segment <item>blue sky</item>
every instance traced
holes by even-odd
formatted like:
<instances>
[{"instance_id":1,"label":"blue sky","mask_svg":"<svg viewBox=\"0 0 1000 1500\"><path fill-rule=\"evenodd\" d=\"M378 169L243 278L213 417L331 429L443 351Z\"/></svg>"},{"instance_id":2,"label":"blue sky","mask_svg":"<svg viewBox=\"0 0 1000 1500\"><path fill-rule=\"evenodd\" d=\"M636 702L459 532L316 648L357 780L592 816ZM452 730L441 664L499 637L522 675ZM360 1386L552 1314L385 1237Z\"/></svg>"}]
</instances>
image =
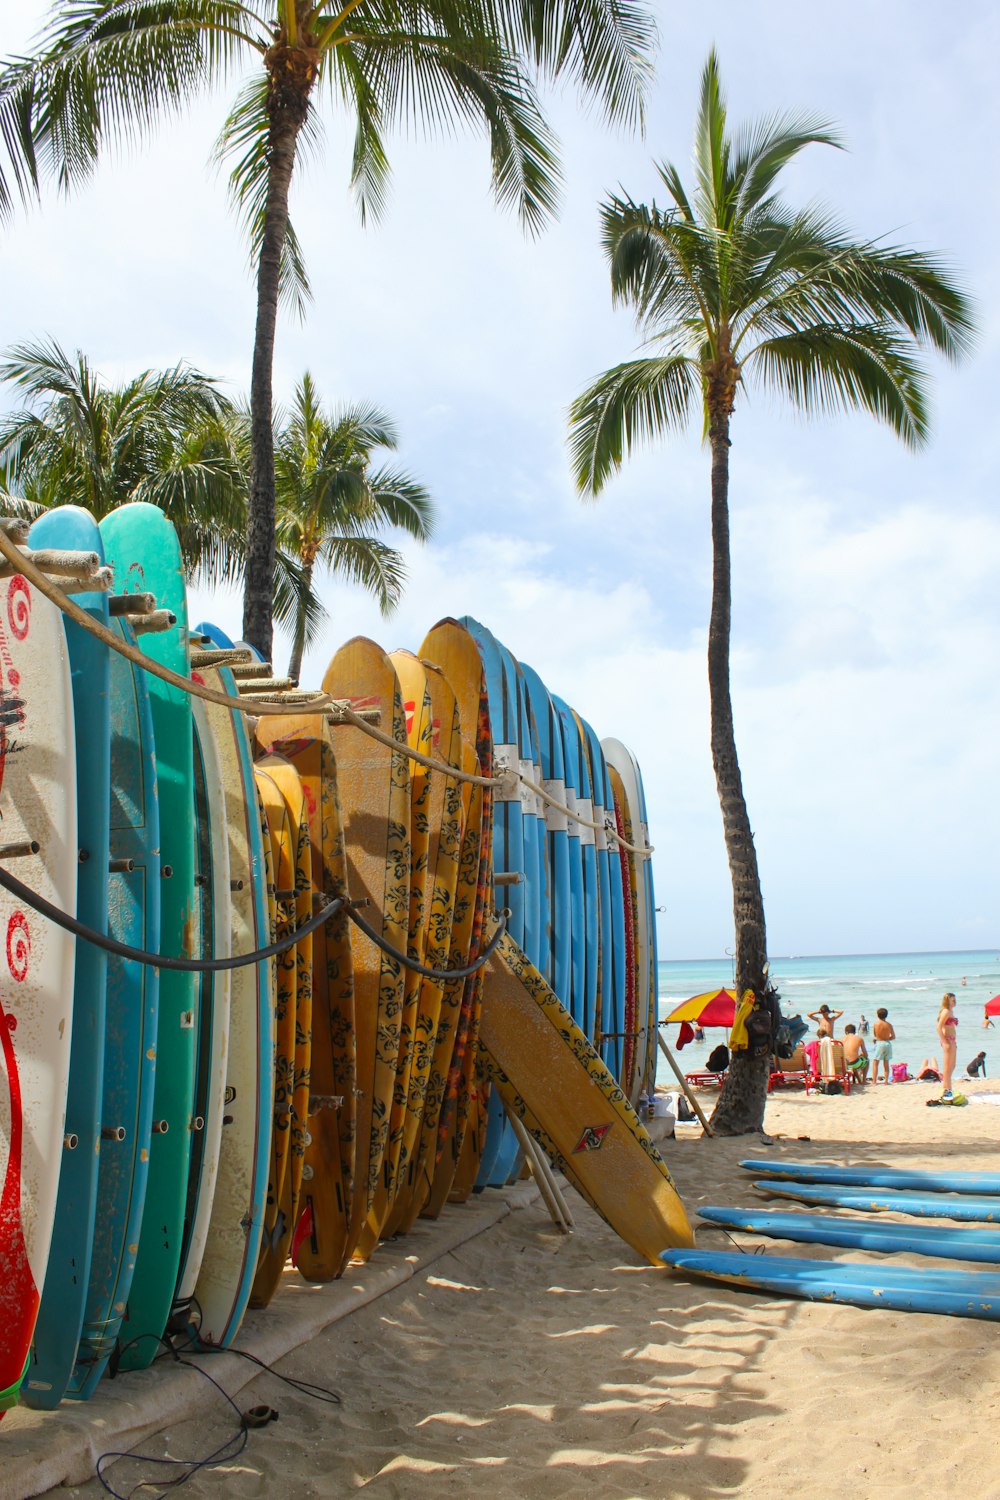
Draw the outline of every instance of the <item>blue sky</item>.
<instances>
[{"instance_id":1,"label":"blue sky","mask_svg":"<svg viewBox=\"0 0 1000 1500\"><path fill-rule=\"evenodd\" d=\"M924 0L848 1L825 13L787 0L722 0L712 7L658 3L661 49L645 141L608 131L566 91L546 95L566 174L561 218L533 242L492 205L482 139L395 141L393 193L383 223L361 230L347 191L349 131L327 110L324 147L293 184L293 213L316 293L306 325L279 325L275 390L284 398L307 367L327 400L372 399L390 410L401 430L399 460L431 488L439 512L435 541L409 553L410 587L389 622L353 591L331 587L329 635L307 658L304 680L318 680L335 647L354 633L413 648L440 615L474 613L596 726L633 746L647 781L663 957L721 956L732 947L731 895L709 754L705 651L710 579L707 457L697 433L637 455L596 506L574 497L565 448L565 408L586 381L637 347L629 316L611 308L596 205L620 184L637 199L655 193L657 159L687 165L700 73L710 45L717 45L733 120L802 107L838 124L849 150L811 149L784 179L789 199L825 201L855 231L942 252L976 296L982 332L975 354L958 369L934 362L932 444L918 456L860 417L810 423L767 401L744 402L732 429L733 700L744 783L760 864L773 955L997 946L1000 942L997 813L1000 526L993 433L1000 335L996 161L1000 11L981 0L950 10ZM106 169L70 202L53 197L3 233L6 303L0 343L47 335L85 352L109 380L185 358L242 392L248 384L254 303L245 254L208 156L232 90L211 98ZM47 9L34 0L0 22L0 51L24 46ZM195 593L194 610L239 629L239 601Z\"/></svg>"}]
</instances>

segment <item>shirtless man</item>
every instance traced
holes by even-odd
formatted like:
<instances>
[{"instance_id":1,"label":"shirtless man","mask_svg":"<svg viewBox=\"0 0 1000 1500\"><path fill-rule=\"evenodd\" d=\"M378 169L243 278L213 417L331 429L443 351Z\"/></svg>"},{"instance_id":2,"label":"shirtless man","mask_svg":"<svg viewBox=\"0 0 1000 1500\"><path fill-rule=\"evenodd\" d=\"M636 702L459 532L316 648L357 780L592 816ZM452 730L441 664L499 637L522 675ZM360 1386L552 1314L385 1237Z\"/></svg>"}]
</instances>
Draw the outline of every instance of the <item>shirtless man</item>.
<instances>
[{"instance_id":1,"label":"shirtless man","mask_svg":"<svg viewBox=\"0 0 1000 1500\"><path fill-rule=\"evenodd\" d=\"M888 1019L888 1010L881 1006L877 1012L877 1019L873 1027L874 1044L872 1057L874 1065L873 1070L873 1082L878 1083L879 1062L883 1064L885 1072L884 1080L887 1085L890 1081L890 1064L892 1056L892 1042L895 1038L894 1029Z\"/></svg>"},{"instance_id":2,"label":"shirtless man","mask_svg":"<svg viewBox=\"0 0 1000 1500\"><path fill-rule=\"evenodd\" d=\"M869 1065L869 1059L863 1038L857 1033L854 1024L847 1024L844 1029L843 1045L846 1068L857 1082L866 1083Z\"/></svg>"}]
</instances>

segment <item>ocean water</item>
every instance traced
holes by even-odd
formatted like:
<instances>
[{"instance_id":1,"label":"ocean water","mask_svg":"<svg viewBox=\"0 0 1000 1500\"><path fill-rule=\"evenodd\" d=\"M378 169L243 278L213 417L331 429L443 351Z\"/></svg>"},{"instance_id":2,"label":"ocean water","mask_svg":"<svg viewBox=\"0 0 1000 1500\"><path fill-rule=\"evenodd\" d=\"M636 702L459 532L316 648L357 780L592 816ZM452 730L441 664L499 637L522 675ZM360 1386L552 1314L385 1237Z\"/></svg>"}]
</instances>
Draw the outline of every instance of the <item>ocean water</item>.
<instances>
[{"instance_id":1,"label":"ocean water","mask_svg":"<svg viewBox=\"0 0 1000 1500\"><path fill-rule=\"evenodd\" d=\"M1000 950L963 951L821 957L788 957L771 959L771 972L785 1017L800 1014L805 1019L823 1003L845 1014L834 1025L838 1037L847 1023L858 1025L863 1015L873 1024L878 1007L885 1007L896 1033L892 1061L905 1061L915 1073L924 1057L940 1056L935 1022L943 993L951 989L957 997L958 1037L958 1071L963 1072L967 1063L981 1050L985 1050L988 1075L1000 1076L1000 1017L990 1029L983 1029L983 1004L1000 992ZM710 989L733 986L732 959L719 961L663 962L659 964L659 1014L664 1018L682 1000ZM677 1025L664 1027L665 1037L686 1072L703 1067L711 1048L728 1038L723 1030L706 1030L704 1043L692 1042L676 1055ZM660 1053L657 1082L669 1087L677 1085L665 1058ZM871 1053L872 1039L870 1030L865 1041ZM810 1035L815 1035L815 1023L810 1023Z\"/></svg>"}]
</instances>

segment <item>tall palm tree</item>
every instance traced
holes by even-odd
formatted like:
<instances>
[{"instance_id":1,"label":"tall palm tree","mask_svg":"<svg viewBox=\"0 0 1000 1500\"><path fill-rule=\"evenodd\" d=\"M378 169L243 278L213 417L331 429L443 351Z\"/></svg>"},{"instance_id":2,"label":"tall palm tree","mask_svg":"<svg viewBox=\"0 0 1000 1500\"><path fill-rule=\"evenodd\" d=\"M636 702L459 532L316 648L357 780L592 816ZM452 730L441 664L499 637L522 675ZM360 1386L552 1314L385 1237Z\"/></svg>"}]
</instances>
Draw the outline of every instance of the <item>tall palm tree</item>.
<instances>
[{"instance_id":1,"label":"tall palm tree","mask_svg":"<svg viewBox=\"0 0 1000 1500\"><path fill-rule=\"evenodd\" d=\"M971 310L960 288L937 259L913 250L855 240L823 210L787 208L774 191L779 172L809 144L840 144L829 125L803 116L770 118L730 134L715 52L704 69L694 145L694 185L689 194L671 163L657 169L670 200L666 209L614 195L602 207L604 247L610 262L613 299L632 306L649 353L605 372L572 404L570 422L572 462L580 492L595 498L637 441L667 436L698 415L710 448L713 570L708 646L712 753L733 890L737 992L751 990L759 1003L771 1010L765 922L755 848L741 782L730 696L730 625L729 462L731 421L738 398L749 385L779 393L807 414L854 409L884 421L909 447L920 447L928 435L927 380L918 352L929 345L954 361L969 347L972 331ZM770 1047L736 1052L712 1122L719 1133L736 1134L760 1128L764 1113Z\"/></svg>"},{"instance_id":2,"label":"tall palm tree","mask_svg":"<svg viewBox=\"0 0 1000 1500\"><path fill-rule=\"evenodd\" d=\"M314 572L318 563L348 581L359 583L376 598L384 615L390 613L400 597L406 573L401 554L375 534L386 527L398 528L421 542L432 534L431 504L426 490L405 473L385 467L372 468L373 450L396 448L397 436L389 417L371 405L353 405L327 415L320 407L312 379L307 373L298 387L289 420L278 432L276 443L277 540L279 549L297 559L300 565L300 595L295 614L293 647L287 674L298 682L304 649L312 637L309 605L315 606Z\"/></svg>"},{"instance_id":3,"label":"tall palm tree","mask_svg":"<svg viewBox=\"0 0 1000 1500\"><path fill-rule=\"evenodd\" d=\"M618 121L639 120L656 29L640 0L57 0L36 55L10 63L0 82L0 214L50 175L65 189L88 175L106 142L124 143L236 66L251 61L259 70L238 98L221 135L221 152L235 158L230 184L250 234L257 279L257 312L251 385L252 469L243 635L270 655L275 519L272 395L273 352L279 296L306 293L301 253L289 220L289 190L300 140L315 129L313 100L318 86L325 83L355 119L353 179L363 213L379 213L388 179L387 131L398 122L434 129L462 122L487 127L493 183L499 201L517 208L527 228L536 230L554 208L558 179L554 143L540 109L533 78L539 74L568 76Z\"/></svg>"}]
</instances>

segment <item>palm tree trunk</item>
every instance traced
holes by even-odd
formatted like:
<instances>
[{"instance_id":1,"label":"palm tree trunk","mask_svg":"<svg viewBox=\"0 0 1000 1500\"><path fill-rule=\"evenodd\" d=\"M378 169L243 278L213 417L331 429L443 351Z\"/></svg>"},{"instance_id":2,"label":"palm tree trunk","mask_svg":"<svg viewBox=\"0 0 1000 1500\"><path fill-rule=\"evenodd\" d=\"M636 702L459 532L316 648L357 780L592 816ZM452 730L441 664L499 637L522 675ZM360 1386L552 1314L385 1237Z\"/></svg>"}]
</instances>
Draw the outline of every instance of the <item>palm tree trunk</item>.
<instances>
[{"instance_id":1,"label":"palm tree trunk","mask_svg":"<svg viewBox=\"0 0 1000 1500\"><path fill-rule=\"evenodd\" d=\"M730 687L731 573L728 499L730 438L728 412L716 413L711 418L713 586L708 648L708 667L711 709L711 745L733 891L736 956L736 993L740 997L747 988L762 998L766 987L766 931L756 854L744 796L735 742ZM733 1053L730 1068L711 1123L717 1134L733 1135L757 1131L762 1127L770 1066L770 1053L755 1055L744 1049Z\"/></svg>"},{"instance_id":2,"label":"palm tree trunk","mask_svg":"<svg viewBox=\"0 0 1000 1500\"><path fill-rule=\"evenodd\" d=\"M295 633L292 652L289 661L287 675L298 686L300 676L305 639L306 617L306 600L311 591L311 583L314 563L310 560L303 564L299 590L299 598L296 615Z\"/></svg>"},{"instance_id":3,"label":"palm tree trunk","mask_svg":"<svg viewBox=\"0 0 1000 1500\"><path fill-rule=\"evenodd\" d=\"M308 109L308 84L303 94L290 80L291 66L282 71L271 55L280 53L276 46L269 55L271 121L268 142L268 185L257 281L257 313L251 384L251 465L243 625L244 638L271 661L276 517L272 400L273 359L279 292L281 254L287 229L289 190L294 167L297 139ZM280 49L282 58L295 57L293 49Z\"/></svg>"}]
</instances>

